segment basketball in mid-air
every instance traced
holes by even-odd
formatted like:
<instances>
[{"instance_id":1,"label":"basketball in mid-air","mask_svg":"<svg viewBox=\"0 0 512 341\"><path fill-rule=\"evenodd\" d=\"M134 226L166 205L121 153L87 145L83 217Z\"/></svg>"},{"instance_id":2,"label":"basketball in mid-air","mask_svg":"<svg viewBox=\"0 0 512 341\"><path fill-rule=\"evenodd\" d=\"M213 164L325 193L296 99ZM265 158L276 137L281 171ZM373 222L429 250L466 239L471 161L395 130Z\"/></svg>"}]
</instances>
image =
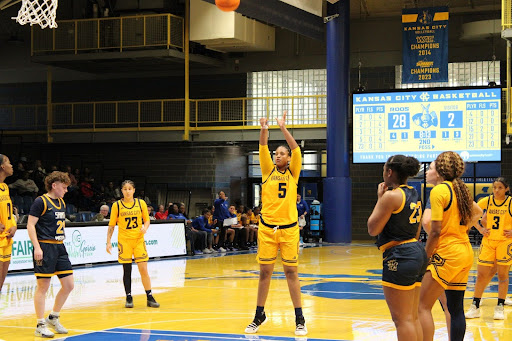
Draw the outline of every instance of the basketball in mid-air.
<instances>
[{"instance_id":1,"label":"basketball in mid-air","mask_svg":"<svg viewBox=\"0 0 512 341\"><path fill-rule=\"evenodd\" d=\"M240 4L240 0L215 0L215 3L218 8L223 11L228 12L236 10L239 6Z\"/></svg>"}]
</instances>

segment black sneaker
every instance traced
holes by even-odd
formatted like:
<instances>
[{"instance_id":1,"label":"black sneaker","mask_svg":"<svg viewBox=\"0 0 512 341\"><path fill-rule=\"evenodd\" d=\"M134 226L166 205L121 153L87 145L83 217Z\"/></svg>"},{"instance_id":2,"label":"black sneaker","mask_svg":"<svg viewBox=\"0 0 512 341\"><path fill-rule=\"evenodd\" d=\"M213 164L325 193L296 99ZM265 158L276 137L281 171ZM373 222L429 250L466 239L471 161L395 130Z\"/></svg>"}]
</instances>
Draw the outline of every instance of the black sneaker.
<instances>
[{"instance_id":1,"label":"black sneaker","mask_svg":"<svg viewBox=\"0 0 512 341\"><path fill-rule=\"evenodd\" d=\"M295 335L302 336L308 335L307 334L308 332L305 323L305 319L303 315L296 317L296 326Z\"/></svg>"},{"instance_id":2,"label":"black sneaker","mask_svg":"<svg viewBox=\"0 0 512 341\"><path fill-rule=\"evenodd\" d=\"M247 327L246 326L245 333L252 334L257 332L260 326L266 323L267 321L267 319L265 313L264 313L260 316L255 316L253 322L251 322Z\"/></svg>"},{"instance_id":3,"label":"black sneaker","mask_svg":"<svg viewBox=\"0 0 512 341\"><path fill-rule=\"evenodd\" d=\"M159 308L160 306L160 304L156 302L156 301L153 296L149 296L147 299L147 306L150 307L155 308Z\"/></svg>"},{"instance_id":4,"label":"black sneaker","mask_svg":"<svg viewBox=\"0 0 512 341\"><path fill-rule=\"evenodd\" d=\"M130 295L131 296L127 296L126 299L125 307L128 308L132 308L134 307L133 300L132 296Z\"/></svg>"}]
</instances>

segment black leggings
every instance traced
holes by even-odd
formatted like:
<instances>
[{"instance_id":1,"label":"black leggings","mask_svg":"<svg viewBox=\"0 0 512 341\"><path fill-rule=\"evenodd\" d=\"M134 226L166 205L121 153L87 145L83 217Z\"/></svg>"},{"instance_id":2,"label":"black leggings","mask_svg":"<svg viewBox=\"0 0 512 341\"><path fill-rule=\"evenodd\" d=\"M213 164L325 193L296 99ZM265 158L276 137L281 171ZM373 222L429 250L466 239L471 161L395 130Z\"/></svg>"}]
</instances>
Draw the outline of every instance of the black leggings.
<instances>
[{"instance_id":1,"label":"black leggings","mask_svg":"<svg viewBox=\"0 0 512 341\"><path fill-rule=\"evenodd\" d=\"M446 290L447 304L448 310L451 316L450 341L463 341L466 329L466 322L464 314L463 305L464 295L465 291L450 290Z\"/></svg>"},{"instance_id":2,"label":"black leggings","mask_svg":"<svg viewBox=\"0 0 512 341\"><path fill-rule=\"evenodd\" d=\"M131 295L131 281L132 267L132 263L123 263L123 273L124 271L123 278L123 282L125 289L126 296L127 295Z\"/></svg>"}]
</instances>

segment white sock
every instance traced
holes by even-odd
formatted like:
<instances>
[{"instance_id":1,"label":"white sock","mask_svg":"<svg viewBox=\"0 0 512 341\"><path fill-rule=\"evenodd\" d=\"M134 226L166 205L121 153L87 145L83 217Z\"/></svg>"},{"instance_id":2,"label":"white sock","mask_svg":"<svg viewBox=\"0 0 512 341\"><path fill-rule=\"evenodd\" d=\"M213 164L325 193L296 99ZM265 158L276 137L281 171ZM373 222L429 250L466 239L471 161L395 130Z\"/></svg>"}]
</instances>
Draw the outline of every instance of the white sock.
<instances>
[{"instance_id":1,"label":"white sock","mask_svg":"<svg viewBox=\"0 0 512 341\"><path fill-rule=\"evenodd\" d=\"M44 324L45 324L45 319L44 318L42 319L37 319L37 325Z\"/></svg>"}]
</instances>

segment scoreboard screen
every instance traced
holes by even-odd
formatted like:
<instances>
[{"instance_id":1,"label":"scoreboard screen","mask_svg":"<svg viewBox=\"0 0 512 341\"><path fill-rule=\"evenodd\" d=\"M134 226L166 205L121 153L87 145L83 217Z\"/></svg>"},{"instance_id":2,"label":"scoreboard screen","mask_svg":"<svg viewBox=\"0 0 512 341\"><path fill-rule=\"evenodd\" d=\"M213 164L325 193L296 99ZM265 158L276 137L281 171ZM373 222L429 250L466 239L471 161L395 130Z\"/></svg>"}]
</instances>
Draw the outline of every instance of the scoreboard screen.
<instances>
[{"instance_id":1,"label":"scoreboard screen","mask_svg":"<svg viewBox=\"0 0 512 341\"><path fill-rule=\"evenodd\" d=\"M501 161L501 88L488 88L474 89L438 90L427 90L406 92L364 93L353 94L353 163L383 163L393 154L402 154L415 157L421 162L432 162L442 151L456 151L467 162L485 161Z\"/></svg>"}]
</instances>

